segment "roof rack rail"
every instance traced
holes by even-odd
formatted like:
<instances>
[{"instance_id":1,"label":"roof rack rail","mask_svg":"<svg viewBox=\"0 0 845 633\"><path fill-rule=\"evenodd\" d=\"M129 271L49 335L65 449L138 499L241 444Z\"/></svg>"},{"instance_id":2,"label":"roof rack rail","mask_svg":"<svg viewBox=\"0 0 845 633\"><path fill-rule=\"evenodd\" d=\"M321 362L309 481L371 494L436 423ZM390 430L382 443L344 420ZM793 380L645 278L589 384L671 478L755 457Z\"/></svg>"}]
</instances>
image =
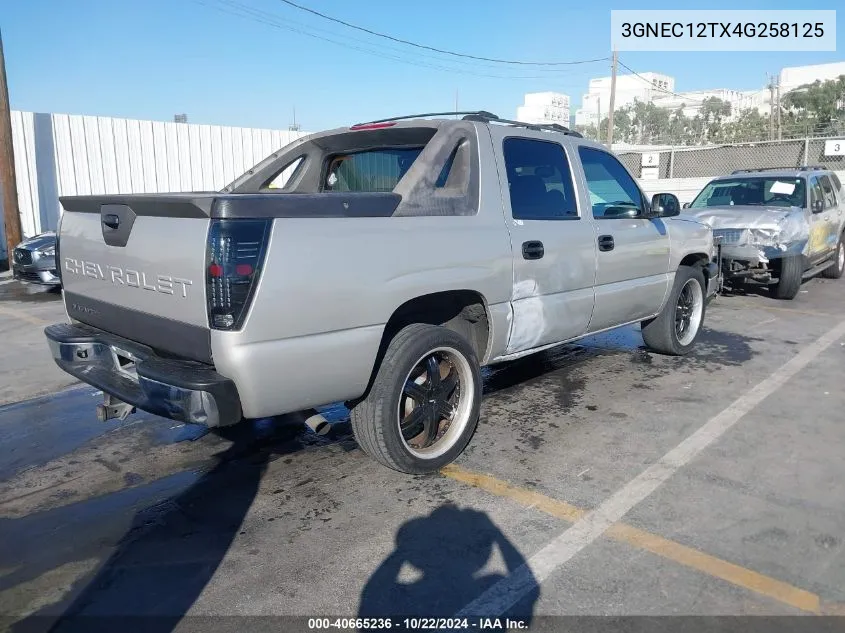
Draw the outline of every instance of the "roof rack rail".
<instances>
[{"instance_id":1,"label":"roof rack rail","mask_svg":"<svg viewBox=\"0 0 845 633\"><path fill-rule=\"evenodd\" d=\"M358 128L366 126L383 124L406 120L430 117L461 116L463 120L489 123L494 122L536 130L543 130L554 131L582 138L581 134L557 123L541 124L529 123L501 118L491 112L483 111L457 111L424 113L400 116L354 124L351 128Z\"/></svg>"},{"instance_id":2,"label":"roof rack rail","mask_svg":"<svg viewBox=\"0 0 845 633\"><path fill-rule=\"evenodd\" d=\"M496 119L497 115L484 111L452 111L448 112L437 112L414 114L381 119L356 124L351 127L356 127L366 125L395 122L405 120L432 117L455 116L459 115L467 118L471 115L475 115L489 117Z\"/></svg>"},{"instance_id":3,"label":"roof rack rail","mask_svg":"<svg viewBox=\"0 0 845 633\"><path fill-rule=\"evenodd\" d=\"M529 123L520 121L505 119L483 111L476 113L471 113L463 117L466 120L477 121L489 123L493 122L522 127L534 130L541 130L554 131L580 138L584 138L580 133L562 125L555 123Z\"/></svg>"},{"instance_id":4,"label":"roof rack rail","mask_svg":"<svg viewBox=\"0 0 845 633\"><path fill-rule=\"evenodd\" d=\"M756 173L770 171L818 171L827 170L827 167L822 165L806 166L808 165L798 166L790 165L792 166L771 167L750 169L741 169L732 171L731 174L752 173Z\"/></svg>"}]
</instances>

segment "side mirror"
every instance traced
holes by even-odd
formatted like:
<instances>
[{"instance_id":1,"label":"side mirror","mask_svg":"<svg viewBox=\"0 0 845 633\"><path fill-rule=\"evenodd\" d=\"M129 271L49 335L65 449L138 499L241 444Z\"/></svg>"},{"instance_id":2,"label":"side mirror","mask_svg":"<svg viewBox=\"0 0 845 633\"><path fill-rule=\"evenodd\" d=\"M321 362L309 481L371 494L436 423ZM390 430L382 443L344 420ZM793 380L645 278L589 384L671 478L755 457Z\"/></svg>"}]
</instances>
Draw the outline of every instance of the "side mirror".
<instances>
[{"instance_id":1,"label":"side mirror","mask_svg":"<svg viewBox=\"0 0 845 633\"><path fill-rule=\"evenodd\" d=\"M824 209L824 204L822 200L815 200L812 204L812 212L818 214L816 213L821 213Z\"/></svg>"},{"instance_id":2,"label":"side mirror","mask_svg":"<svg viewBox=\"0 0 845 633\"><path fill-rule=\"evenodd\" d=\"M652 196L651 206L654 217L670 217L679 215L681 206L678 197L671 193L659 193Z\"/></svg>"},{"instance_id":3,"label":"side mirror","mask_svg":"<svg viewBox=\"0 0 845 633\"><path fill-rule=\"evenodd\" d=\"M685 202L684 204L683 202L682 208L685 209L690 208L691 204L689 202Z\"/></svg>"}]
</instances>

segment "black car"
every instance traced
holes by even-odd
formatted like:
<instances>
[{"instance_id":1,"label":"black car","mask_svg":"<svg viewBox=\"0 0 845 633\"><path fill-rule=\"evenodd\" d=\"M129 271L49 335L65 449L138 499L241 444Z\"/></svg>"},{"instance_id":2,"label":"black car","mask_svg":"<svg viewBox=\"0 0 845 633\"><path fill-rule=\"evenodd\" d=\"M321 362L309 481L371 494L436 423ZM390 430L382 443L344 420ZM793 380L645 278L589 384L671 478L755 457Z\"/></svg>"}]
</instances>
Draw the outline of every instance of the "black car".
<instances>
[{"instance_id":1,"label":"black car","mask_svg":"<svg viewBox=\"0 0 845 633\"><path fill-rule=\"evenodd\" d=\"M12 267L14 278L23 282L57 287L61 284L56 265L56 233L51 231L28 238L16 246L13 252Z\"/></svg>"}]
</instances>

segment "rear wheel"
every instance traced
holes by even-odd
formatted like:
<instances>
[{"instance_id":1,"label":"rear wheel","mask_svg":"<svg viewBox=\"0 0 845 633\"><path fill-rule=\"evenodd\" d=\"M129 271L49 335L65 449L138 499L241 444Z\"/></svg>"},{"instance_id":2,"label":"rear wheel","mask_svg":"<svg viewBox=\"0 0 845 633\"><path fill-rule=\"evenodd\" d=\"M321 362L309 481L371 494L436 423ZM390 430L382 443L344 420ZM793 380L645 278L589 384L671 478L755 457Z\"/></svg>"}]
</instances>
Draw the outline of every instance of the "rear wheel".
<instances>
[{"instance_id":1,"label":"rear wheel","mask_svg":"<svg viewBox=\"0 0 845 633\"><path fill-rule=\"evenodd\" d=\"M773 295L779 299L790 300L795 298L799 292L803 274L803 258L799 255L791 255L781 258L779 280L772 288Z\"/></svg>"},{"instance_id":2,"label":"rear wheel","mask_svg":"<svg viewBox=\"0 0 845 633\"><path fill-rule=\"evenodd\" d=\"M670 355L685 355L693 349L704 319L705 307L705 286L704 277L699 267L681 266L676 273L675 280L669 298L660 315L641 324L642 336L648 348L658 353Z\"/></svg>"},{"instance_id":3,"label":"rear wheel","mask_svg":"<svg viewBox=\"0 0 845 633\"><path fill-rule=\"evenodd\" d=\"M351 414L352 428L359 446L369 455L384 465L401 472L419 474L435 471L454 460L466 447L477 425L481 398L481 381L479 365L474 350L464 338L447 328L421 324L412 324L402 329L389 344L370 390L366 397L353 408Z\"/></svg>"},{"instance_id":4,"label":"rear wheel","mask_svg":"<svg viewBox=\"0 0 845 633\"><path fill-rule=\"evenodd\" d=\"M840 236L834 256L834 264L828 268L822 271L821 276L826 278L835 279L840 279L845 271L845 246Z\"/></svg>"}]
</instances>

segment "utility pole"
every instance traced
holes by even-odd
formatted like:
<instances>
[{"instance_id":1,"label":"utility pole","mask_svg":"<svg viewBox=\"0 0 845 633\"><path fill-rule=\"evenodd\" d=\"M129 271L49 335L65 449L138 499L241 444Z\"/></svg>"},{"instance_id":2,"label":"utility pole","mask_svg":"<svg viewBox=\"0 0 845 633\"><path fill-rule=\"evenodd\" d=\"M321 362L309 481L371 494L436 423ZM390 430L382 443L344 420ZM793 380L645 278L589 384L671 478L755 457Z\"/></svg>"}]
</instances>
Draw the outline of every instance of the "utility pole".
<instances>
[{"instance_id":1,"label":"utility pole","mask_svg":"<svg viewBox=\"0 0 845 633\"><path fill-rule=\"evenodd\" d=\"M9 99L2 40L2 36L0 32L0 187L2 187L2 195L7 255L10 269L11 267L14 247L22 240L22 235L17 192Z\"/></svg>"},{"instance_id":2,"label":"utility pole","mask_svg":"<svg viewBox=\"0 0 845 633\"><path fill-rule=\"evenodd\" d=\"M608 115L607 140L607 147L612 150L613 134L615 97L616 87L617 66L618 56L617 50L614 48L612 53L611 76L611 82L610 101Z\"/></svg>"},{"instance_id":3,"label":"utility pole","mask_svg":"<svg viewBox=\"0 0 845 633\"><path fill-rule=\"evenodd\" d=\"M455 94L455 118L457 118L457 113L459 110L459 104L458 106L459 100L459 93L458 89L456 89Z\"/></svg>"},{"instance_id":4,"label":"utility pole","mask_svg":"<svg viewBox=\"0 0 845 633\"><path fill-rule=\"evenodd\" d=\"M596 141L601 143L601 125L602 121L601 112L601 98L599 94L597 97L597 107L598 121L596 125L596 134L597 136Z\"/></svg>"},{"instance_id":5,"label":"utility pole","mask_svg":"<svg viewBox=\"0 0 845 633\"><path fill-rule=\"evenodd\" d=\"M292 108L292 123L288 127L288 131L296 132L300 131L300 125L296 121L296 110L295 105Z\"/></svg>"},{"instance_id":6,"label":"utility pole","mask_svg":"<svg viewBox=\"0 0 845 633\"><path fill-rule=\"evenodd\" d=\"M769 80L770 102L769 140L774 140L774 107L775 91L774 78L769 76L767 72L767 79Z\"/></svg>"},{"instance_id":7,"label":"utility pole","mask_svg":"<svg viewBox=\"0 0 845 633\"><path fill-rule=\"evenodd\" d=\"M779 141L782 140L782 134L781 111L781 88L780 77L778 74L777 91L777 136Z\"/></svg>"}]
</instances>

